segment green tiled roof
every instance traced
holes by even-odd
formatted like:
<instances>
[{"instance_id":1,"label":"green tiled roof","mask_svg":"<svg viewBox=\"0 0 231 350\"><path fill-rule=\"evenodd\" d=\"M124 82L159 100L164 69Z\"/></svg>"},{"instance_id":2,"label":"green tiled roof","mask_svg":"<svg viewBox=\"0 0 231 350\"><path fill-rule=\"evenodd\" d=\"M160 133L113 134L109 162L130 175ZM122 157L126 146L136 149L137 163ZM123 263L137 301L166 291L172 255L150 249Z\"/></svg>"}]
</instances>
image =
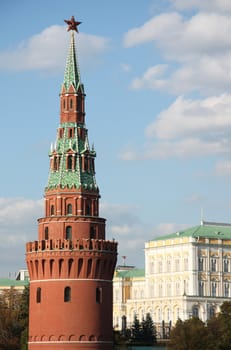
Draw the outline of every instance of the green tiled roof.
<instances>
[{"instance_id":1,"label":"green tiled roof","mask_svg":"<svg viewBox=\"0 0 231 350\"><path fill-rule=\"evenodd\" d=\"M177 238L182 237L193 237L195 238L200 237L204 238L227 239L231 239L231 224L220 223L210 222L202 222L202 224L197 226L196 226L180 231L171 234L160 236L159 236L153 239L153 241L160 240L164 240Z\"/></svg>"},{"instance_id":2,"label":"green tiled roof","mask_svg":"<svg viewBox=\"0 0 231 350\"><path fill-rule=\"evenodd\" d=\"M129 270L117 270L116 273L116 277L123 278L127 278L144 277L145 275L145 269L131 269Z\"/></svg>"},{"instance_id":3,"label":"green tiled roof","mask_svg":"<svg viewBox=\"0 0 231 350\"><path fill-rule=\"evenodd\" d=\"M60 124L60 128L64 128L64 134L62 138L57 137L54 147L50 152L50 157L54 151L60 158L60 163L59 170L50 170L48 179L48 183L46 189L51 189L59 187L64 188L78 188L82 187L89 190L98 190L95 175L94 169L92 168L88 171L82 171L82 162L81 155L85 153L91 158L96 158L96 153L94 149L90 149L88 138L86 133L85 139L83 140L78 137L77 129L78 123L64 123ZM75 169L71 170L67 170L67 154L68 150L72 150L76 154L76 158ZM68 138L68 127L75 127L75 137L71 138Z\"/></svg>"},{"instance_id":4,"label":"green tiled roof","mask_svg":"<svg viewBox=\"0 0 231 350\"><path fill-rule=\"evenodd\" d=\"M74 31L71 31L71 38L69 50L66 63L66 64L63 84L65 87L67 91L71 85L75 88L76 92L80 86L81 87L83 93L83 86L81 83L80 74L76 53L74 35Z\"/></svg>"},{"instance_id":5,"label":"green tiled roof","mask_svg":"<svg viewBox=\"0 0 231 350\"><path fill-rule=\"evenodd\" d=\"M3 287L12 287L23 286L27 286L29 282L25 280L16 280L5 278L0 278L0 288Z\"/></svg>"},{"instance_id":6,"label":"green tiled roof","mask_svg":"<svg viewBox=\"0 0 231 350\"><path fill-rule=\"evenodd\" d=\"M77 122L62 122L59 127L63 129L63 134L60 138L57 132L56 142L51 148L49 156L57 157L59 161L59 165L58 169L50 169L47 186L45 190L60 188L69 188L84 189L92 191L98 191L98 187L96 182L94 166L94 158L96 157L96 153L92 146L91 150L90 148L87 134L87 130L84 123L82 123L75 121ZM77 94L80 88L83 94L83 86L81 83L75 47L75 42L74 31L71 31L71 39L65 68L63 85L68 92L70 87L72 86ZM67 166L67 160L70 155L73 155L75 163L70 170ZM90 166L87 166L87 170L82 168L83 164L82 158L84 155L88 161L90 159ZM68 137L68 128L74 128L74 137ZM78 128L82 129L82 133L83 137L78 137Z\"/></svg>"}]
</instances>

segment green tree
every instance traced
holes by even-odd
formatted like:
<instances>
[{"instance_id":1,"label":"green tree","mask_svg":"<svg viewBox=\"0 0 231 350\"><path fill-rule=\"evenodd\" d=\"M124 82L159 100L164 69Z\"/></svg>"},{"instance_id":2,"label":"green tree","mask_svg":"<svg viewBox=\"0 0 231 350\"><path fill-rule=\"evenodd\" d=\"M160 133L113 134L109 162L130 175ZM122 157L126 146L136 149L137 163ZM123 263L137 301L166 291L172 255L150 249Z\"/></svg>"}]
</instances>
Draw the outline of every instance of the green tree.
<instances>
[{"instance_id":1,"label":"green tree","mask_svg":"<svg viewBox=\"0 0 231 350\"><path fill-rule=\"evenodd\" d=\"M168 349L175 350L207 350L208 331L204 323L200 319L196 318L192 318L185 321L178 320L175 326L172 330L170 336L170 340L168 345Z\"/></svg>"},{"instance_id":2,"label":"green tree","mask_svg":"<svg viewBox=\"0 0 231 350\"><path fill-rule=\"evenodd\" d=\"M0 350L21 350L20 340L22 332L26 329L28 322L28 314L22 312L25 294L21 293L13 288L10 289L5 291L0 295Z\"/></svg>"},{"instance_id":3,"label":"green tree","mask_svg":"<svg viewBox=\"0 0 231 350\"><path fill-rule=\"evenodd\" d=\"M142 337L141 330L141 325L139 320L136 314L135 313L133 323L131 329L131 341L134 343L140 343L141 341L141 335Z\"/></svg>"},{"instance_id":4,"label":"green tree","mask_svg":"<svg viewBox=\"0 0 231 350\"><path fill-rule=\"evenodd\" d=\"M221 310L219 314L208 321L208 343L210 347L211 350L231 350L231 302L224 302L221 307Z\"/></svg>"},{"instance_id":5,"label":"green tree","mask_svg":"<svg viewBox=\"0 0 231 350\"><path fill-rule=\"evenodd\" d=\"M146 344L148 345L156 343L156 329L155 327L152 319L150 313L148 313L147 312L145 320L144 317L141 324L141 329L142 341Z\"/></svg>"}]
</instances>

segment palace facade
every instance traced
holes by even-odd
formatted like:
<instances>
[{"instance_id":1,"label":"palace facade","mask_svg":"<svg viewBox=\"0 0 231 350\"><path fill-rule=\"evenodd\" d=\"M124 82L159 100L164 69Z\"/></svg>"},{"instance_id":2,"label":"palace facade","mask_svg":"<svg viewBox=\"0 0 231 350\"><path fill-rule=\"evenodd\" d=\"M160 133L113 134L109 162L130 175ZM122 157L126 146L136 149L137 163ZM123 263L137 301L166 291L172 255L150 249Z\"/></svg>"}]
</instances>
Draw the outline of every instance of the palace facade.
<instances>
[{"instance_id":1,"label":"palace facade","mask_svg":"<svg viewBox=\"0 0 231 350\"><path fill-rule=\"evenodd\" d=\"M188 229L164 236L160 236L150 241L145 243L145 270L140 270L124 266L116 270L114 278L114 307L114 327L121 330L123 316L125 316L128 327L133 321L135 313L141 321L147 313L151 314L153 321L157 324L164 324L167 328L176 323L177 319L185 320L193 316L197 316L205 322L220 310L221 303L230 299L231 293L231 224L208 222L203 221L200 225Z\"/></svg>"}]
</instances>

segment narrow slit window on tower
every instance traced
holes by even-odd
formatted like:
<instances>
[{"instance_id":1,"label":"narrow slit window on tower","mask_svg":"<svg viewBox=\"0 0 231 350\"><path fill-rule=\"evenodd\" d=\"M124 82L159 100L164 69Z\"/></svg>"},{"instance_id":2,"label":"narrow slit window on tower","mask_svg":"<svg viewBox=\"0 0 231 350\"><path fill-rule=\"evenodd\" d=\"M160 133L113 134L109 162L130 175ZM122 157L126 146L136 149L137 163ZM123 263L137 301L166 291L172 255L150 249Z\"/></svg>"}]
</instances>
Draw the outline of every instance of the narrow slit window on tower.
<instances>
[{"instance_id":1,"label":"narrow slit window on tower","mask_svg":"<svg viewBox=\"0 0 231 350\"><path fill-rule=\"evenodd\" d=\"M71 226L67 226L66 229L66 239L67 239L71 240L72 238L72 227Z\"/></svg>"},{"instance_id":2,"label":"narrow slit window on tower","mask_svg":"<svg viewBox=\"0 0 231 350\"><path fill-rule=\"evenodd\" d=\"M72 170L73 160L72 159L72 155L68 155L67 162L67 168L68 170Z\"/></svg>"},{"instance_id":3,"label":"narrow slit window on tower","mask_svg":"<svg viewBox=\"0 0 231 350\"><path fill-rule=\"evenodd\" d=\"M95 226L91 226L90 229L90 238L92 239L96 238L96 231Z\"/></svg>"},{"instance_id":4,"label":"narrow slit window on tower","mask_svg":"<svg viewBox=\"0 0 231 350\"><path fill-rule=\"evenodd\" d=\"M96 289L96 303L102 303L102 288L98 287Z\"/></svg>"},{"instance_id":5,"label":"narrow slit window on tower","mask_svg":"<svg viewBox=\"0 0 231 350\"><path fill-rule=\"evenodd\" d=\"M73 136L73 129L71 127L69 130L69 138L72 138Z\"/></svg>"},{"instance_id":6,"label":"narrow slit window on tower","mask_svg":"<svg viewBox=\"0 0 231 350\"><path fill-rule=\"evenodd\" d=\"M72 204L68 204L67 207L67 214L71 215L72 213Z\"/></svg>"},{"instance_id":7,"label":"narrow slit window on tower","mask_svg":"<svg viewBox=\"0 0 231 350\"><path fill-rule=\"evenodd\" d=\"M45 240L48 240L49 236L49 231L48 227L45 227Z\"/></svg>"},{"instance_id":8,"label":"narrow slit window on tower","mask_svg":"<svg viewBox=\"0 0 231 350\"><path fill-rule=\"evenodd\" d=\"M68 302L71 301L71 288L69 287L65 287L64 292L64 302Z\"/></svg>"},{"instance_id":9,"label":"narrow slit window on tower","mask_svg":"<svg viewBox=\"0 0 231 350\"><path fill-rule=\"evenodd\" d=\"M66 107L66 102L64 98L63 103L63 109L67 108Z\"/></svg>"},{"instance_id":10,"label":"narrow slit window on tower","mask_svg":"<svg viewBox=\"0 0 231 350\"><path fill-rule=\"evenodd\" d=\"M74 100L70 99L70 109L74 108L73 107L73 101Z\"/></svg>"},{"instance_id":11,"label":"narrow slit window on tower","mask_svg":"<svg viewBox=\"0 0 231 350\"><path fill-rule=\"evenodd\" d=\"M57 156L54 156L53 166L53 170L56 171L58 170L58 165Z\"/></svg>"},{"instance_id":12,"label":"narrow slit window on tower","mask_svg":"<svg viewBox=\"0 0 231 350\"><path fill-rule=\"evenodd\" d=\"M50 210L50 215L54 215L54 205L51 205Z\"/></svg>"},{"instance_id":13,"label":"narrow slit window on tower","mask_svg":"<svg viewBox=\"0 0 231 350\"><path fill-rule=\"evenodd\" d=\"M42 288L38 287L36 293L36 301L37 303L41 303L41 289Z\"/></svg>"}]
</instances>

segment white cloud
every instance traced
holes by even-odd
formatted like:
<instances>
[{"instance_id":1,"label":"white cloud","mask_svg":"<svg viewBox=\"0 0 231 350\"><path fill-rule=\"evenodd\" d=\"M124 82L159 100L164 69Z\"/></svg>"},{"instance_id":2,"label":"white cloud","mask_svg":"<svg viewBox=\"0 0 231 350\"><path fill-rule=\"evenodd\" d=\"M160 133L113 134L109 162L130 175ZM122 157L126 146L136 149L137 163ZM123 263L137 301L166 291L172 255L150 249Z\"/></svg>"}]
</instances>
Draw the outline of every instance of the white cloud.
<instances>
[{"instance_id":1,"label":"white cloud","mask_svg":"<svg viewBox=\"0 0 231 350\"><path fill-rule=\"evenodd\" d=\"M231 120L230 116L231 100L231 94L223 94L223 95L194 100L182 97L178 97L173 104L168 107L167 109L162 111L159 115L146 129L146 136L150 138L155 137L162 139L175 139L181 137L190 137L190 138L203 136L203 140L209 139L213 139L220 143L221 141L226 139L225 135L228 136L231 134Z\"/></svg>"},{"instance_id":2,"label":"white cloud","mask_svg":"<svg viewBox=\"0 0 231 350\"><path fill-rule=\"evenodd\" d=\"M16 273L18 269L26 267L25 259L26 243L28 241L37 239L37 218L42 217L43 207L43 200L35 200L20 198L6 198L0 197L0 248L1 252L0 257L0 277L7 277L11 273Z\"/></svg>"},{"instance_id":3,"label":"white cloud","mask_svg":"<svg viewBox=\"0 0 231 350\"><path fill-rule=\"evenodd\" d=\"M215 175L222 176L230 176L231 174L231 161L229 160L224 160L217 162L215 165Z\"/></svg>"},{"instance_id":4,"label":"white cloud","mask_svg":"<svg viewBox=\"0 0 231 350\"><path fill-rule=\"evenodd\" d=\"M213 93L221 93L230 86L231 82L231 19L229 14L198 12L189 18L185 18L180 14L175 12L173 13L164 13L149 20L141 27L132 29L124 35L124 43L125 47L131 47L149 42L158 47L168 65L157 65L147 68L141 77L134 78L131 84L131 88L140 89L144 88L151 89L160 89L175 94L185 94L192 91L198 91L207 95Z\"/></svg>"},{"instance_id":5,"label":"white cloud","mask_svg":"<svg viewBox=\"0 0 231 350\"><path fill-rule=\"evenodd\" d=\"M201 157L207 155L221 155L230 153L231 143L230 139L231 131L231 120L230 116L231 98L231 94L223 94L223 95L194 100L178 97L167 109L162 111L152 123L146 127L145 134L147 139L146 143L142 149L138 151L132 147L126 148L120 152L119 157L124 160L165 159L172 157L180 158L197 157Z\"/></svg>"},{"instance_id":6,"label":"white cloud","mask_svg":"<svg viewBox=\"0 0 231 350\"><path fill-rule=\"evenodd\" d=\"M193 8L211 12L215 11L219 11L224 12L231 11L231 4L230 0L202 0L204 1L198 0L186 0L188 1L182 0L171 0L176 9L183 10L191 9Z\"/></svg>"},{"instance_id":7,"label":"white cloud","mask_svg":"<svg viewBox=\"0 0 231 350\"><path fill-rule=\"evenodd\" d=\"M122 256L127 256L126 264L130 265L134 265L138 267L143 267L144 263L144 246L145 240L148 240L149 234L148 230L145 224L141 222L141 221L138 215L139 211L139 207L132 205L127 205L115 204L101 203L102 216L107 218L107 239L115 239L118 243L118 264L122 264Z\"/></svg>"},{"instance_id":8,"label":"white cloud","mask_svg":"<svg viewBox=\"0 0 231 350\"><path fill-rule=\"evenodd\" d=\"M20 43L16 49L10 49L0 52L0 69L16 71L29 70L42 70L54 72L59 71L63 71L63 68L68 47L67 32L64 26L53 25L45 29L40 33ZM108 39L102 37L81 33L76 38L78 48L77 51L81 52L81 61L84 64L88 63L90 57L94 57L94 62L96 57L104 52L108 47L109 43Z\"/></svg>"},{"instance_id":9,"label":"white cloud","mask_svg":"<svg viewBox=\"0 0 231 350\"><path fill-rule=\"evenodd\" d=\"M231 142L219 141L204 141L197 138L187 138L180 140L175 140L170 142L162 141L157 140L157 141L152 143L148 143L141 151L134 148L127 149L123 150L119 153L119 159L126 161L144 160L161 159L166 159L173 158L186 159L194 157L203 157L209 155L229 154L230 152Z\"/></svg>"},{"instance_id":10,"label":"white cloud","mask_svg":"<svg viewBox=\"0 0 231 350\"><path fill-rule=\"evenodd\" d=\"M25 260L26 242L37 240L38 232L37 219L43 215L44 200L36 200L21 198L6 198L0 197L0 252L0 277L8 277L10 272L14 274L21 268L26 268ZM114 238L119 243L118 248L118 263L122 264L122 256L127 256L126 263L138 267L142 267L144 263L144 243L148 236L148 232L145 226L140 220L138 216L139 208L133 205L125 205L101 203L102 217L107 217L107 225L106 238L110 240Z\"/></svg>"}]
</instances>

